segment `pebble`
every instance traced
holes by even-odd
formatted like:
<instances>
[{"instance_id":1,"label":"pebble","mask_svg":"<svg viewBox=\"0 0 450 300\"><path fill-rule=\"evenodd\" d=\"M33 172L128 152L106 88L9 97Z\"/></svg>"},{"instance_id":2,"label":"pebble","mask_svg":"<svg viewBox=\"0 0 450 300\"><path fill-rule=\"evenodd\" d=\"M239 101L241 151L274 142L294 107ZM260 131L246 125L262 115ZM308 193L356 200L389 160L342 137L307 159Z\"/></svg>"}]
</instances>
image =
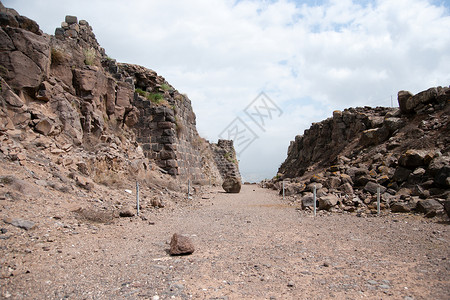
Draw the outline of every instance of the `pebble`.
<instances>
[{"instance_id":1,"label":"pebble","mask_svg":"<svg viewBox=\"0 0 450 300\"><path fill-rule=\"evenodd\" d=\"M161 298L157 295L156 295L152 297L152 300L158 300Z\"/></svg>"},{"instance_id":2,"label":"pebble","mask_svg":"<svg viewBox=\"0 0 450 300\"><path fill-rule=\"evenodd\" d=\"M289 281L287 285L289 287L294 287L295 285L293 281Z\"/></svg>"}]
</instances>

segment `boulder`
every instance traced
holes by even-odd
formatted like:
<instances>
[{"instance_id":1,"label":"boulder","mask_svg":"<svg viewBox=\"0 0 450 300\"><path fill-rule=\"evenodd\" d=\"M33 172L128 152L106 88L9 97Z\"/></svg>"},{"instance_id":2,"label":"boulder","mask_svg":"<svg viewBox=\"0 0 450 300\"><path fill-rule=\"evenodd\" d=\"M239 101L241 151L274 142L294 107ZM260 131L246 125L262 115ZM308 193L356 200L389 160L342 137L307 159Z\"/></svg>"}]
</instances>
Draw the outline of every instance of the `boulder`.
<instances>
[{"instance_id":1,"label":"boulder","mask_svg":"<svg viewBox=\"0 0 450 300\"><path fill-rule=\"evenodd\" d=\"M303 210L307 208L308 207L313 207L314 205L314 198L312 193L308 193L303 197L301 198L301 202L302 208Z\"/></svg>"},{"instance_id":2,"label":"boulder","mask_svg":"<svg viewBox=\"0 0 450 300\"><path fill-rule=\"evenodd\" d=\"M324 210L328 210L335 206L338 203L339 199L334 195L327 195L319 198L319 209Z\"/></svg>"},{"instance_id":3,"label":"boulder","mask_svg":"<svg viewBox=\"0 0 450 300\"><path fill-rule=\"evenodd\" d=\"M450 200L446 200L445 202L444 200L444 209L448 217L450 218Z\"/></svg>"},{"instance_id":4,"label":"boulder","mask_svg":"<svg viewBox=\"0 0 450 300\"><path fill-rule=\"evenodd\" d=\"M442 156L434 158L431 162L428 168L428 169L433 176L434 178L435 183L436 183L441 186L445 187L449 187L447 178L450 177L450 156Z\"/></svg>"},{"instance_id":5,"label":"boulder","mask_svg":"<svg viewBox=\"0 0 450 300\"><path fill-rule=\"evenodd\" d=\"M392 178L393 181L402 182L406 181L408 178L412 171L406 168L402 167L397 167L394 174Z\"/></svg>"},{"instance_id":6,"label":"boulder","mask_svg":"<svg viewBox=\"0 0 450 300\"><path fill-rule=\"evenodd\" d=\"M369 183L368 181L364 187L364 191L370 192L371 194L375 194L377 193L377 189L380 188L380 193L384 193L386 190L387 189L383 186L381 186L375 182L369 181Z\"/></svg>"},{"instance_id":7,"label":"boulder","mask_svg":"<svg viewBox=\"0 0 450 300\"><path fill-rule=\"evenodd\" d=\"M432 199L428 199L424 200L418 200L416 210L419 212L423 213L428 217L433 217L436 215L437 211L442 210L443 206L436 200Z\"/></svg>"},{"instance_id":8,"label":"boulder","mask_svg":"<svg viewBox=\"0 0 450 300\"><path fill-rule=\"evenodd\" d=\"M411 149L409 149L402 154L399 159L399 165L404 167L406 168L413 169L417 167L425 165L424 164L424 159L428 152L424 151L417 150Z\"/></svg>"},{"instance_id":9,"label":"boulder","mask_svg":"<svg viewBox=\"0 0 450 300\"><path fill-rule=\"evenodd\" d=\"M294 183L285 183L285 187L284 185L285 191L285 196L291 196L299 193L303 191L305 188L304 184ZM282 188L280 191L280 195L283 193Z\"/></svg>"},{"instance_id":10,"label":"boulder","mask_svg":"<svg viewBox=\"0 0 450 300\"><path fill-rule=\"evenodd\" d=\"M385 141L389 136L389 130L387 127L383 126L384 127L370 129L363 131L361 135L360 142L361 145L366 146L373 145L377 145Z\"/></svg>"},{"instance_id":11,"label":"boulder","mask_svg":"<svg viewBox=\"0 0 450 300\"><path fill-rule=\"evenodd\" d=\"M408 91L405 91L403 90L398 92L398 102L400 109L401 113L406 114L410 112L407 108L407 101L414 95Z\"/></svg>"},{"instance_id":12,"label":"boulder","mask_svg":"<svg viewBox=\"0 0 450 300\"><path fill-rule=\"evenodd\" d=\"M119 216L122 217L133 217L135 209L133 207L129 206L124 206L126 207L122 207L119 211Z\"/></svg>"},{"instance_id":13,"label":"boulder","mask_svg":"<svg viewBox=\"0 0 450 300\"><path fill-rule=\"evenodd\" d=\"M66 15L65 18L65 23L69 24L67 25L76 24L78 22L77 19L77 17L76 16Z\"/></svg>"},{"instance_id":14,"label":"boulder","mask_svg":"<svg viewBox=\"0 0 450 300\"><path fill-rule=\"evenodd\" d=\"M222 185L222 188L228 193L239 193L241 189L241 182L239 179L239 178L231 176L227 176Z\"/></svg>"},{"instance_id":15,"label":"boulder","mask_svg":"<svg viewBox=\"0 0 450 300\"><path fill-rule=\"evenodd\" d=\"M184 235L179 234L175 233L172 237L170 244L170 248L169 253L171 255L185 255L192 254L195 250L195 248L190 238Z\"/></svg>"},{"instance_id":16,"label":"boulder","mask_svg":"<svg viewBox=\"0 0 450 300\"><path fill-rule=\"evenodd\" d=\"M406 202L395 202L390 205L391 211L391 212L398 213L407 213L411 211L412 209L412 207L410 203Z\"/></svg>"}]
</instances>

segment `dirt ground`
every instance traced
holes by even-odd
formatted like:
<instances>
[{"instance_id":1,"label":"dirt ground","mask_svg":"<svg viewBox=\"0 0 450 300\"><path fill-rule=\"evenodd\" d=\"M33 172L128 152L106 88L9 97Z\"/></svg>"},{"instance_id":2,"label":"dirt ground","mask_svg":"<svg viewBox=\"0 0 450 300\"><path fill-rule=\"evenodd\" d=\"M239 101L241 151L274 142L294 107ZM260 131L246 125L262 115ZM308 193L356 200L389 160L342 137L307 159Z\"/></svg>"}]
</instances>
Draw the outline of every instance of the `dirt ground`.
<instances>
[{"instance_id":1,"label":"dirt ground","mask_svg":"<svg viewBox=\"0 0 450 300\"><path fill-rule=\"evenodd\" d=\"M450 238L449 223L417 216L393 214L376 217L359 217L354 214L332 214L321 212L316 217L282 201L276 192L245 184L240 194L226 194L216 189L211 189L179 204L160 209L143 209L141 217L119 218L108 224L92 222L78 218L74 213L63 213L76 206L73 198L59 197L60 204L56 205L49 199L36 199L33 205L42 209L39 215L31 209L24 211L12 211L17 203L7 203L8 199L2 199L2 217L26 217L38 223L37 227L28 231L0 222L1 227L6 230L0 242L2 271L0 280L2 299L332 299L450 299ZM176 232L190 236L197 248L192 255L172 257L167 253L171 236Z\"/></svg>"}]
</instances>

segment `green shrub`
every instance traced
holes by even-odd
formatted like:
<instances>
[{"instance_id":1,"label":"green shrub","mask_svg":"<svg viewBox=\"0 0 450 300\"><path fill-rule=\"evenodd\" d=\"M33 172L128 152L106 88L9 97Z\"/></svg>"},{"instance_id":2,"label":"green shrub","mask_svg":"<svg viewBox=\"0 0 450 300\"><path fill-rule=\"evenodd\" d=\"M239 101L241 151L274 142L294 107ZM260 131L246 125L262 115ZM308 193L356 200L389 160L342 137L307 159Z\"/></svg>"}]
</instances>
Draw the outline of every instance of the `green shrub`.
<instances>
[{"instance_id":1,"label":"green shrub","mask_svg":"<svg viewBox=\"0 0 450 300\"><path fill-rule=\"evenodd\" d=\"M168 91L172 88L166 83L165 83L161 85L161 89L165 91Z\"/></svg>"}]
</instances>

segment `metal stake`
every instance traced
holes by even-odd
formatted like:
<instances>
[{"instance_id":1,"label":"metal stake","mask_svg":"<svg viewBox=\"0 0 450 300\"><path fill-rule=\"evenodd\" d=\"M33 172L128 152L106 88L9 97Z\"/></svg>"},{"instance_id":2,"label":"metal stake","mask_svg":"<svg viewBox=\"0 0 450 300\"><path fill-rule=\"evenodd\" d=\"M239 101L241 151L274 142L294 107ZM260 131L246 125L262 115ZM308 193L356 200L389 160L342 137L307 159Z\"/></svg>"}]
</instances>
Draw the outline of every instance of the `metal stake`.
<instances>
[{"instance_id":1,"label":"metal stake","mask_svg":"<svg viewBox=\"0 0 450 300\"><path fill-rule=\"evenodd\" d=\"M139 198L139 184L140 183L136 182L136 204L137 212L137 216L139 216L140 209Z\"/></svg>"},{"instance_id":2,"label":"metal stake","mask_svg":"<svg viewBox=\"0 0 450 300\"><path fill-rule=\"evenodd\" d=\"M378 185L377 190L377 215L380 215L380 188Z\"/></svg>"},{"instance_id":3,"label":"metal stake","mask_svg":"<svg viewBox=\"0 0 450 300\"><path fill-rule=\"evenodd\" d=\"M314 217L316 217L316 185L314 185L313 194L313 201L314 203L313 202L314 213Z\"/></svg>"},{"instance_id":4,"label":"metal stake","mask_svg":"<svg viewBox=\"0 0 450 300\"><path fill-rule=\"evenodd\" d=\"M191 182L189 178L188 183L188 191L187 196L189 200L190 192L190 186Z\"/></svg>"}]
</instances>

